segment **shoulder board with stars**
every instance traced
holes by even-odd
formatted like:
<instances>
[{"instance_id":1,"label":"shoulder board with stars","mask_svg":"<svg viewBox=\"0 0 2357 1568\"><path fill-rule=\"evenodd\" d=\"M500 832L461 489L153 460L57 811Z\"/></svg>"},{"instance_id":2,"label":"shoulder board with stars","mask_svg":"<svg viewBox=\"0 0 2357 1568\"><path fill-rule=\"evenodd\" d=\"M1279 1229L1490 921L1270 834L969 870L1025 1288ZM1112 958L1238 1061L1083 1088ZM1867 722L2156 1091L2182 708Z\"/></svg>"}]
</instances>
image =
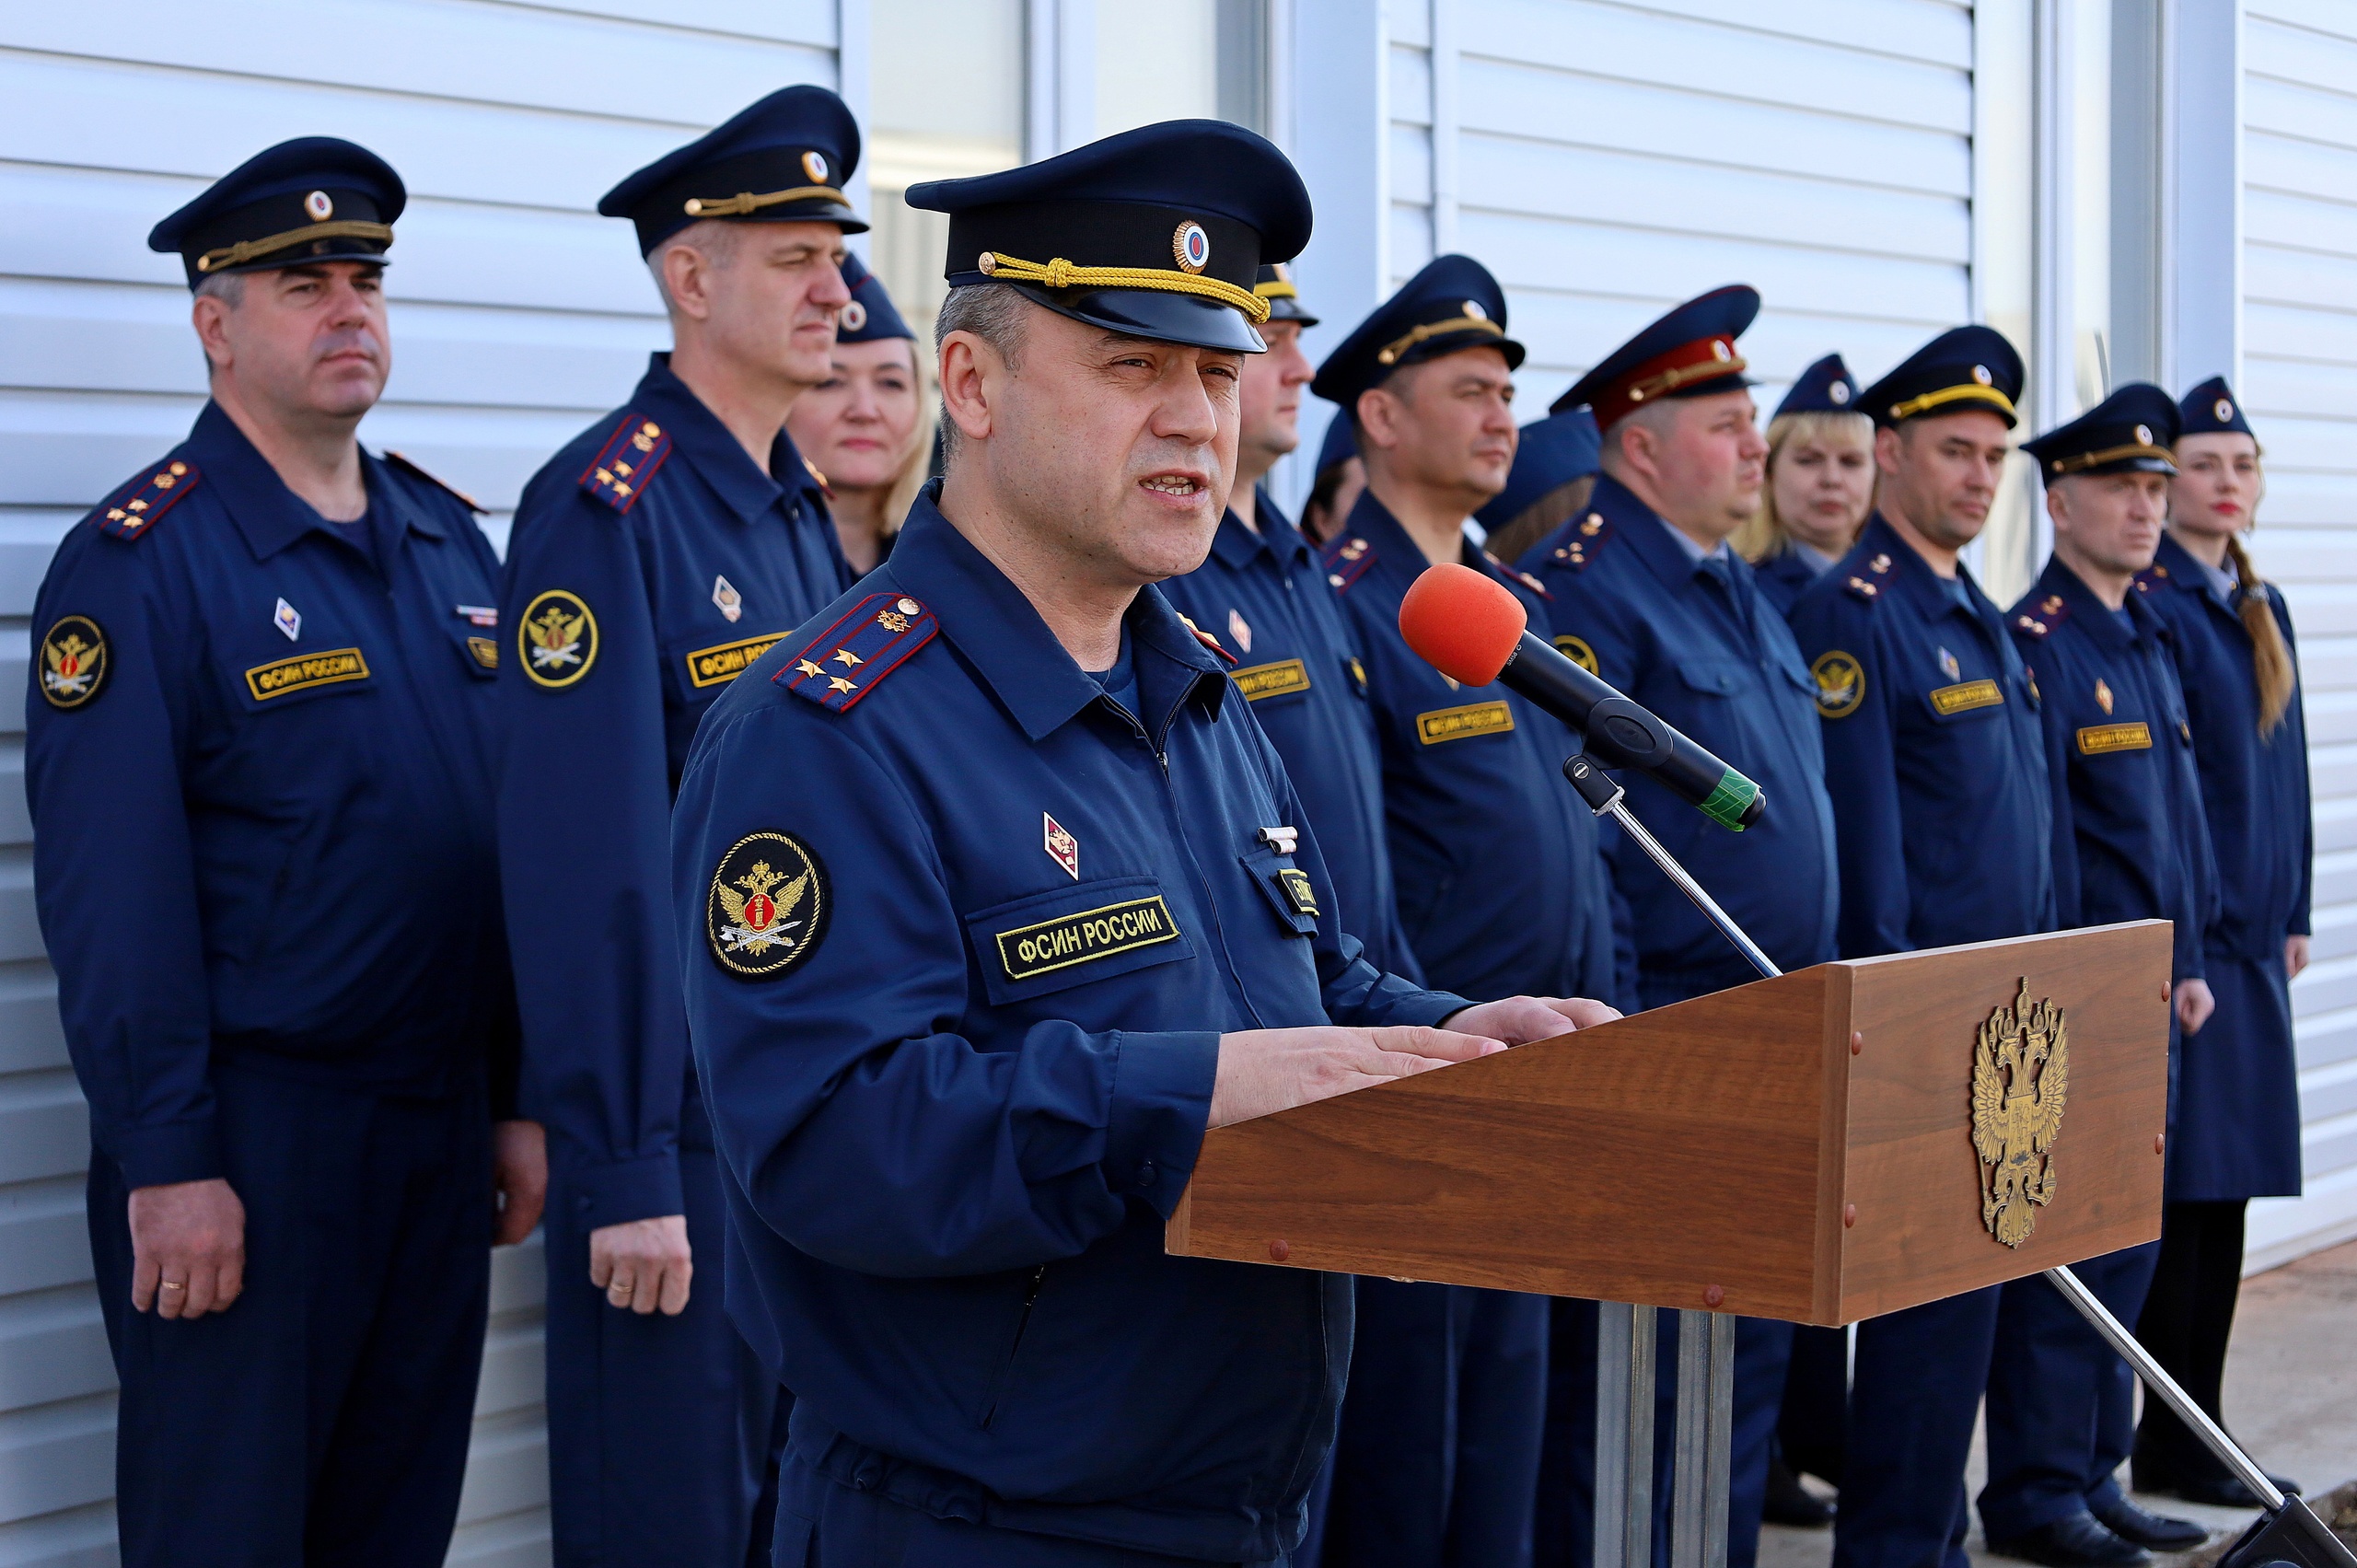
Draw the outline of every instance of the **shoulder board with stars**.
<instances>
[{"instance_id":1,"label":"shoulder board with stars","mask_svg":"<svg viewBox=\"0 0 2357 1568\"><path fill-rule=\"evenodd\" d=\"M1321 552L1320 559L1330 587L1339 592L1346 590L1357 581L1375 562L1376 553L1371 544L1362 537L1337 535Z\"/></svg>"},{"instance_id":2,"label":"shoulder board with stars","mask_svg":"<svg viewBox=\"0 0 2357 1568\"><path fill-rule=\"evenodd\" d=\"M939 625L934 614L912 597L888 592L866 595L805 646L772 678L775 683L838 714L848 710L935 635Z\"/></svg>"},{"instance_id":3,"label":"shoulder board with stars","mask_svg":"<svg viewBox=\"0 0 2357 1568\"><path fill-rule=\"evenodd\" d=\"M1484 557L1499 574L1538 594L1544 599L1551 602L1553 596L1538 578L1510 565L1496 556L1483 551Z\"/></svg>"},{"instance_id":4,"label":"shoulder board with stars","mask_svg":"<svg viewBox=\"0 0 2357 1568\"><path fill-rule=\"evenodd\" d=\"M470 496L432 473L401 452L388 449L384 454L384 460L389 465L434 486L456 499L475 515L488 515L490 509Z\"/></svg>"},{"instance_id":5,"label":"shoulder board with stars","mask_svg":"<svg viewBox=\"0 0 2357 1568\"><path fill-rule=\"evenodd\" d=\"M2154 587L2173 583L2171 575L2165 565L2156 563L2132 578L2135 587L2140 592L2150 593Z\"/></svg>"},{"instance_id":6,"label":"shoulder board with stars","mask_svg":"<svg viewBox=\"0 0 2357 1568\"><path fill-rule=\"evenodd\" d=\"M2069 606L2060 595L2049 594L2014 618L2014 626L2037 637L2044 637L2067 619L2070 612Z\"/></svg>"},{"instance_id":7,"label":"shoulder board with stars","mask_svg":"<svg viewBox=\"0 0 2357 1568\"><path fill-rule=\"evenodd\" d=\"M627 514L672 450L672 439L656 422L626 411L616 430L579 481L581 487L619 513Z\"/></svg>"},{"instance_id":8,"label":"shoulder board with stars","mask_svg":"<svg viewBox=\"0 0 2357 1568\"><path fill-rule=\"evenodd\" d=\"M202 475L194 465L175 458L161 464L145 475L127 484L90 515L101 532L127 540L143 536L167 511L198 485Z\"/></svg>"},{"instance_id":9,"label":"shoulder board with stars","mask_svg":"<svg viewBox=\"0 0 2357 1568\"><path fill-rule=\"evenodd\" d=\"M1213 634L1204 631L1183 613L1178 617L1194 637L1227 665L1234 666L1238 662L1237 656L1226 650Z\"/></svg>"},{"instance_id":10,"label":"shoulder board with stars","mask_svg":"<svg viewBox=\"0 0 2357 1568\"><path fill-rule=\"evenodd\" d=\"M1878 552L1864 563L1864 574L1850 575L1844 585L1846 591L1863 601L1873 602L1878 598L1883 587L1883 580L1892 569L1892 558L1887 553Z\"/></svg>"},{"instance_id":11,"label":"shoulder board with stars","mask_svg":"<svg viewBox=\"0 0 2357 1568\"><path fill-rule=\"evenodd\" d=\"M1576 572L1584 572L1614 532L1612 526L1599 512L1592 511L1565 531L1564 541L1550 552L1550 559Z\"/></svg>"}]
</instances>

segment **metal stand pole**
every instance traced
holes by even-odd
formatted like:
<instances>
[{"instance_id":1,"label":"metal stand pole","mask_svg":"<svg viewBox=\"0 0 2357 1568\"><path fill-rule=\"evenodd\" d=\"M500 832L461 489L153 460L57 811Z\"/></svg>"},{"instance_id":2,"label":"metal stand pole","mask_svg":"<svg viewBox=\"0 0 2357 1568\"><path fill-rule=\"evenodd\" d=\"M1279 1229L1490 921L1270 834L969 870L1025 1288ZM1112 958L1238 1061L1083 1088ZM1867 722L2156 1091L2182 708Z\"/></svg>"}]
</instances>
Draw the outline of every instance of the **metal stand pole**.
<instances>
[{"instance_id":1,"label":"metal stand pole","mask_svg":"<svg viewBox=\"0 0 2357 1568\"><path fill-rule=\"evenodd\" d=\"M1654 1424L1657 1308L1604 1302L1599 1305L1595 1496L1595 1568L1651 1568Z\"/></svg>"}]
</instances>

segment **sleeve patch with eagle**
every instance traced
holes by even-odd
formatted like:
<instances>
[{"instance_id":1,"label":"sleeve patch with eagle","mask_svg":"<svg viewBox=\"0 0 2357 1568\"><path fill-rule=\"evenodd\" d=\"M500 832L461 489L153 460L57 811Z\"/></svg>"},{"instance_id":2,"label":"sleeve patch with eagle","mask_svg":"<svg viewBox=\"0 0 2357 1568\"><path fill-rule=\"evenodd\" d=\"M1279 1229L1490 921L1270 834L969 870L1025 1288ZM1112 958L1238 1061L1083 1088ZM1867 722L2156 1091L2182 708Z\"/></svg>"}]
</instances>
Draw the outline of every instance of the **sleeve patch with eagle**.
<instances>
[{"instance_id":1,"label":"sleeve patch with eagle","mask_svg":"<svg viewBox=\"0 0 2357 1568\"><path fill-rule=\"evenodd\" d=\"M565 590L550 588L533 598L519 619L517 647L521 668L533 682L546 689L560 690L576 683L587 674L598 652L598 632L594 615L581 597Z\"/></svg>"},{"instance_id":2,"label":"sleeve patch with eagle","mask_svg":"<svg viewBox=\"0 0 2357 1568\"><path fill-rule=\"evenodd\" d=\"M87 616L74 614L62 617L41 639L40 685L43 698L53 709L69 710L87 704L99 694L109 671L110 651L104 633L96 621Z\"/></svg>"},{"instance_id":3,"label":"sleeve patch with eagle","mask_svg":"<svg viewBox=\"0 0 2357 1568\"><path fill-rule=\"evenodd\" d=\"M831 890L821 863L807 846L790 834L762 830L741 837L723 854L712 877L707 901L707 935L710 951L722 970L743 980L775 979L797 966L814 951L824 935L831 906Z\"/></svg>"}]
</instances>

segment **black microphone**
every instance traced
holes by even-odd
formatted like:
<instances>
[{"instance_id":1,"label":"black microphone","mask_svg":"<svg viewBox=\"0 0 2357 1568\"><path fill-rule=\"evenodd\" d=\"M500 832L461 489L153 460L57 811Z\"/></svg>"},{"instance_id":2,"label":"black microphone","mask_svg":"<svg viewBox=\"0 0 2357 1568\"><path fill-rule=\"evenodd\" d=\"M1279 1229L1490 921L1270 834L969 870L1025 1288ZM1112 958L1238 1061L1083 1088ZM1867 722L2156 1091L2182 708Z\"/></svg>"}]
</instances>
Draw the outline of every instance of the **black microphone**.
<instances>
[{"instance_id":1,"label":"black microphone","mask_svg":"<svg viewBox=\"0 0 2357 1568\"><path fill-rule=\"evenodd\" d=\"M1604 766L1643 770L1719 824L1737 832L1759 820L1765 797L1756 784L1527 631L1522 602L1494 580L1461 564L1443 563L1428 569L1411 585L1399 611L1400 630L1412 650L1443 673L1470 687L1500 682L1584 734L1586 751Z\"/></svg>"}]
</instances>

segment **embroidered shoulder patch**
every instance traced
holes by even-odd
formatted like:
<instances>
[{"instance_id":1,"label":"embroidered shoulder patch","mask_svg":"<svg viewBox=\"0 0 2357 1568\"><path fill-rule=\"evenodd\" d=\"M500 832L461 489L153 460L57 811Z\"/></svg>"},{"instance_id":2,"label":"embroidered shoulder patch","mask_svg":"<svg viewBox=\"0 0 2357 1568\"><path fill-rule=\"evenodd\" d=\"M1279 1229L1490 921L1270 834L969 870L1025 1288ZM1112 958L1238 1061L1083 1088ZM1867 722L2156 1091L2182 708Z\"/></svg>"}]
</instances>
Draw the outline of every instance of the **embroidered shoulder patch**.
<instances>
[{"instance_id":1,"label":"embroidered shoulder patch","mask_svg":"<svg viewBox=\"0 0 2357 1568\"><path fill-rule=\"evenodd\" d=\"M655 422L627 412L614 433L579 480L581 487L621 513L627 514L672 450L672 438Z\"/></svg>"},{"instance_id":2,"label":"embroidered shoulder patch","mask_svg":"<svg viewBox=\"0 0 2357 1568\"><path fill-rule=\"evenodd\" d=\"M102 532L128 540L138 537L201 482L201 472L192 465L178 459L160 465L146 476L131 482L91 515Z\"/></svg>"},{"instance_id":3,"label":"embroidered shoulder patch","mask_svg":"<svg viewBox=\"0 0 2357 1568\"><path fill-rule=\"evenodd\" d=\"M2069 618L2069 606L2060 595L2049 594L2014 617L2014 626L2036 637L2044 637Z\"/></svg>"},{"instance_id":4,"label":"embroidered shoulder patch","mask_svg":"<svg viewBox=\"0 0 2357 1568\"><path fill-rule=\"evenodd\" d=\"M1320 561L1327 573L1329 585L1339 592L1346 590L1356 582L1374 563L1376 554L1370 543L1363 538L1336 536L1321 552Z\"/></svg>"},{"instance_id":5,"label":"embroidered shoulder patch","mask_svg":"<svg viewBox=\"0 0 2357 1568\"><path fill-rule=\"evenodd\" d=\"M53 709L71 710L88 703L100 693L109 672L110 653L104 633L93 618L74 613L61 618L42 638L40 681L42 696Z\"/></svg>"},{"instance_id":6,"label":"embroidered shoulder patch","mask_svg":"<svg viewBox=\"0 0 2357 1568\"><path fill-rule=\"evenodd\" d=\"M594 665L599 647L598 625L594 614L580 597L564 589L548 589L532 598L522 615L517 634L518 652L525 673L534 683L548 689L563 689L581 680Z\"/></svg>"},{"instance_id":7,"label":"embroidered shoulder patch","mask_svg":"<svg viewBox=\"0 0 2357 1568\"><path fill-rule=\"evenodd\" d=\"M772 679L806 699L836 712L846 711L938 633L938 622L933 613L911 597L887 592L866 595L800 651L798 656L783 667Z\"/></svg>"},{"instance_id":8,"label":"embroidered shoulder patch","mask_svg":"<svg viewBox=\"0 0 2357 1568\"><path fill-rule=\"evenodd\" d=\"M1598 661L1591 645L1578 636L1571 634L1559 634L1553 640L1555 648L1592 676L1600 675Z\"/></svg>"},{"instance_id":9,"label":"embroidered shoulder patch","mask_svg":"<svg viewBox=\"0 0 2357 1568\"><path fill-rule=\"evenodd\" d=\"M490 509L468 494L432 473L399 451L388 449L384 454L384 460L389 465L432 485L456 499L476 515L488 515Z\"/></svg>"},{"instance_id":10,"label":"embroidered shoulder patch","mask_svg":"<svg viewBox=\"0 0 2357 1568\"><path fill-rule=\"evenodd\" d=\"M1567 525L1562 535L1562 542L1549 553L1549 559L1576 571L1584 571L1613 533L1612 527L1600 512L1592 511L1575 525Z\"/></svg>"},{"instance_id":11,"label":"embroidered shoulder patch","mask_svg":"<svg viewBox=\"0 0 2357 1568\"><path fill-rule=\"evenodd\" d=\"M823 936L831 909L831 889L822 865L807 845L791 834L766 830L743 836L722 855L712 877L707 896L708 948L722 970L743 980L775 979L800 964L815 950Z\"/></svg>"},{"instance_id":12,"label":"embroidered shoulder patch","mask_svg":"<svg viewBox=\"0 0 2357 1568\"><path fill-rule=\"evenodd\" d=\"M1865 691L1866 679L1862 664L1843 650L1830 649L1817 656L1809 668L1816 685L1816 700L1821 718L1836 719L1847 716L1860 706Z\"/></svg>"}]
</instances>

